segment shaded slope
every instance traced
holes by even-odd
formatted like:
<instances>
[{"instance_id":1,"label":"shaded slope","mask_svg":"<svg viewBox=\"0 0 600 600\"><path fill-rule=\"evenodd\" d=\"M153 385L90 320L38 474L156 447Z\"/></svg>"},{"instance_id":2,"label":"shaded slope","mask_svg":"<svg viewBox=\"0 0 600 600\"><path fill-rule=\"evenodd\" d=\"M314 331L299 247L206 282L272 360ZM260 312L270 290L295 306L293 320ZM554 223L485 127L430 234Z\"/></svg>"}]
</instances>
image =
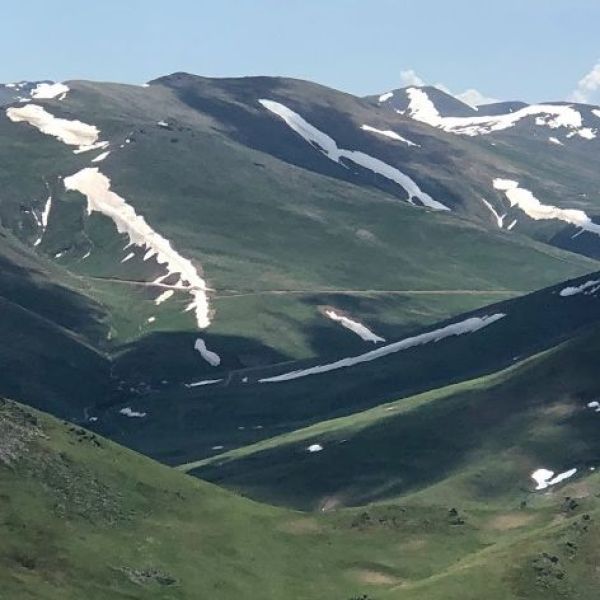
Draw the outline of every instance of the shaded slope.
<instances>
[{"instance_id":1,"label":"shaded slope","mask_svg":"<svg viewBox=\"0 0 600 600\"><path fill-rule=\"evenodd\" d=\"M463 505L486 501L488 505L525 500L535 484L529 476L536 468L545 467L560 473L575 467L582 476L600 462L600 447L597 434L599 416L587 404L600 397L600 384L596 375L596 358L600 343L598 326L592 332L494 375L463 383L385 405L367 412L324 423L247 448L208 461L195 474L261 498L304 507L322 505L329 498L337 498L341 504L362 504L370 501L410 494L425 500L442 499ZM305 449L316 443L324 449L312 455Z\"/></svg>"},{"instance_id":2,"label":"shaded slope","mask_svg":"<svg viewBox=\"0 0 600 600\"><path fill-rule=\"evenodd\" d=\"M334 417L350 414L389 401L496 371L567 340L597 323L600 317L597 297L583 293L562 297L559 292L566 287L566 283L524 297L496 304L414 332L407 338L391 340L375 349L379 352L396 343L398 349L372 360L362 360L351 366L336 361L360 356L373 349L372 345L362 353L343 354L338 351L311 361L296 361L265 368L261 367L218 373L219 382L198 388L172 385L145 395L132 404L139 412L147 412L147 418L133 422L119 418L114 409L101 414L98 424L101 431L148 454L171 463L188 462ZM462 325L481 321L485 326L471 332ZM575 286L598 278L591 275L569 283ZM334 366L312 372L313 367Z\"/></svg>"}]
</instances>

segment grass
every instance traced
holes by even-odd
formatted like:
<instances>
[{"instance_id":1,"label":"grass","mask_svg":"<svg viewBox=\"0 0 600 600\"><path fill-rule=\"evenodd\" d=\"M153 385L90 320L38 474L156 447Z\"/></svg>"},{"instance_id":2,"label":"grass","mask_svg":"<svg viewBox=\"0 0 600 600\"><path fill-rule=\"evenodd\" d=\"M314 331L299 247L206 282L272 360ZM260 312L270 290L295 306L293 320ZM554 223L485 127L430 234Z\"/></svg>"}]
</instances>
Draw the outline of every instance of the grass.
<instances>
[{"instance_id":1,"label":"grass","mask_svg":"<svg viewBox=\"0 0 600 600\"><path fill-rule=\"evenodd\" d=\"M518 598L520 593L549 593L545 582L535 582L535 563L542 551L560 552L562 562L567 540L577 543L575 557L559 565L568 575L578 574L571 584L591 600L593 574L585 555L598 541L596 524L583 520L583 514L595 514L597 501L591 495L565 514L561 494L546 494L535 507L474 508L454 511L448 503L423 504L409 501L312 515L258 504L158 464L84 430L4 400L0 405L0 483L0 585L8 598L54 600L124 598L220 599L301 599L368 597L408 600L443 597L467 577L466 597ZM597 478L588 478L590 489L600 489Z\"/></svg>"}]
</instances>

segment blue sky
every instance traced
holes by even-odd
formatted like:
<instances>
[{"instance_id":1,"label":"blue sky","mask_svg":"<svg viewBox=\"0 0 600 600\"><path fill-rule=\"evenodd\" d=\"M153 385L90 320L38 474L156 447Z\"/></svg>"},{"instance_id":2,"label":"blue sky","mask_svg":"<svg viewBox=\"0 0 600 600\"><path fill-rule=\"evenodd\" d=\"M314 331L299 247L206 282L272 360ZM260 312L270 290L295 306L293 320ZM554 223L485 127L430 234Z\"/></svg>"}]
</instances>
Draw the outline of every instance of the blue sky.
<instances>
[{"instance_id":1,"label":"blue sky","mask_svg":"<svg viewBox=\"0 0 600 600\"><path fill-rule=\"evenodd\" d=\"M377 93L400 85L407 76L400 73L413 69L426 83L442 83L456 93L472 87L491 97L532 101L567 98L600 59L600 0L503 0L499 2L476 2L472 0L105 0L99 2L30 0L4 7L2 18L0 81L46 78L56 80L79 78L139 83L170 72L181 70L209 76L284 75L309 79L357 94ZM587 80L588 97L600 95L600 68Z\"/></svg>"}]
</instances>

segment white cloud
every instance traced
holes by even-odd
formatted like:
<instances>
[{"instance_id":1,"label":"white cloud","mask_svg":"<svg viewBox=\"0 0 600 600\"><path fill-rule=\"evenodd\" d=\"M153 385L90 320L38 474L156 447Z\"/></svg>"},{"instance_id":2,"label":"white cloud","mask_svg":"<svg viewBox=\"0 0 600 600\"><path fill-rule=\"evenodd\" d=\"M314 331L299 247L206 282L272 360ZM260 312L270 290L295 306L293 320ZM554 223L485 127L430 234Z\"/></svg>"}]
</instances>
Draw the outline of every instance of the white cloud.
<instances>
[{"instance_id":1,"label":"white cloud","mask_svg":"<svg viewBox=\"0 0 600 600\"><path fill-rule=\"evenodd\" d=\"M575 102L586 103L600 103L600 59L585 76L579 80L576 89L571 92L568 99Z\"/></svg>"},{"instance_id":2,"label":"white cloud","mask_svg":"<svg viewBox=\"0 0 600 600\"><path fill-rule=\"evenodd\" d=\"M464 103L474 108L480 105L497 102L500 100L486 96L474 88L470 88L458 94L453 93L447 86L442 83L438 83L433 86L448 94L453 96ZM400 72L400 79L401 87L405 87L414 86L418 87L427 85L424 79L419 76L413 69L407 69Z\"/></svg>"},{"instance_id":3,"label":"white cloud","mask_svg":"<svg viewBox=\"0 0 600 600\"><path fill-rule=\"evenodd\" d=\"M400 71L400 79L401 87L416 86L418 87L426 85L424 80L412 69Z\"/></svg>"},{"instance_id":4,"label":"white cloud","mask_svg":"<svg viewBox=\"0 0 600 600\"><path fill-rule=\"evenodd\" d=\"M468 106L477 107L481 105L494 103L500 100L490 97L486 96L476 89L470 88L459 94L455 94L455 97L464 103L470 105Z\"/></svg>"}]
</instances>

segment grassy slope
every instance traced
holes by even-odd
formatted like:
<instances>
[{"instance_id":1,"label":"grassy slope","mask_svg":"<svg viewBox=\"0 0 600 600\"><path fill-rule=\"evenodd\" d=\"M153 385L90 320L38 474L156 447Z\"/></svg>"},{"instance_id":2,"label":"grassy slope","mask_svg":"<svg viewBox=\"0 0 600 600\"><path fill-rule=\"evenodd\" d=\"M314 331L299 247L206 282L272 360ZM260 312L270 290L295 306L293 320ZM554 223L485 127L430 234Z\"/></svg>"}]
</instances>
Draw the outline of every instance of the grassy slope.
<instances>
[{"instance_id":1,"label":"grassy slope","mask_svg":"<svg viewBox=\"0 0 600 600\"><path fill-rule=\"evenodd\" d=\"M346 600L364 593L371 597L410 600L454 597L456 586L462 585L461 598L511 599L516 598L557 598L566 584L583 600L593 597L593 567L588 556L598 548L597 501L593 496L579 500L579 506L565 512L560 492L543 495L531 507L519 510L509 504L501 509L470 508L453 515L447 502L425 504L406 502L324 514L307 515L257 504L162 466L92 434L4 400L0 404L0 586L7 598L46 600L129 598L193 599L208 597L221 600L236 598L314 600L326 597ZM558 555L559 563L542 564L545 570L536 572L545 551ZM588 478L589 492L600 489L597 476Z\"/></svg>"},{"instance_id":2,"label":"grassy slope","mask_svg":"<svg viewBox=\"0 0 600 600\"><path fill-rule=\"evenodd\" d=\"M537 244L523 237L489 230L456 218L409 207L389 193L348 183L327 172L316 172L284 162L237 138L235 124L189 107L162 85L146 88L77 82L65 101L48 103L51 111L98 125L112 144L112 154L100 166L112 179L116 189L185 255L201 263L210 286L215 289L217 311L210 333L247 337L292 358L315 356L326 348L305 334L311 324L325 321L318 313L320 302L312 293L333 290L501 290L526 291L594 269L596 263ZM71 239L61 263L83 275L136 279L156 275L138 258L121 265L123 241L98 217L84 223L84 236L67 230L51 218L56 240L48 239L42 250L53 253L65 239ZM184 295L161 306L152 328L144 324L152 312L151 293L118 283L100 290L93 280L89 285L96 298L112 308L116 339L135 340L149 331L190 329L192 319L180 315L180 307L186 300ZM370 309L362 307L371 322L393 336L395 324L425 323L475 307L477 298L467 295L448 298L433 297L432 304L408 294L390 305L384 297L375 297ZM259 292L267 290L306 290L307 295L285 296L285 309L257 301L254 297L221 298L236 292ZM245 107L243 116L250 125L265 121L270 140L281 139L281 125L253 106ZM324 160L300 139L282 140L307 161ZM80 206L79 195L57 193L57 206ZM132 297L148 306L136 321L129 307ZM352 349L354 336L347 333L339 339ZM351 293L345 300L350 309L360 303ZM156 125L162 118L173 124L171 131ZM394 151L382 143L376 147L385 154ZM272 326L258 329L255 322L269 321ZM13 137L27 127L13 125ZM347 96L330 92L338 103ZM118 147L128 135L133 143ZM82 262L81 257L91 248L92 254ZM474 261L472 248L480 249ZM219 92L208 90L207 99ZM379 143L366 136L365 143ZM257 319L248 319L249 312L257 315ZM281 337L281 329L291 332Z\"/></svg>"},{"instance_id":3,"label":"grassy slope","mask_svg":"<svg viewBox=\"0 0 600 600\"><path fill-rule=\"evenodd\" d=\"M489 506L525 500L530 485L529 474L540 465L560 473L574 466L584 473L600 461L600 447L597 434L600 418L585 405L600 395L600 384L597 377L597 354L600 349L600 334L597 328L591 332L499 373L387 404L366 412L323 423L204 461L201 467L193 471L194 464L184 467L198 475L260 499L303 507L321 506L334 501L344 504L355 505L402 495L472 505L484 502ZM309 454L305 448L317 443L325 447L321 453Z\"/></svg>"}]
</instances>

